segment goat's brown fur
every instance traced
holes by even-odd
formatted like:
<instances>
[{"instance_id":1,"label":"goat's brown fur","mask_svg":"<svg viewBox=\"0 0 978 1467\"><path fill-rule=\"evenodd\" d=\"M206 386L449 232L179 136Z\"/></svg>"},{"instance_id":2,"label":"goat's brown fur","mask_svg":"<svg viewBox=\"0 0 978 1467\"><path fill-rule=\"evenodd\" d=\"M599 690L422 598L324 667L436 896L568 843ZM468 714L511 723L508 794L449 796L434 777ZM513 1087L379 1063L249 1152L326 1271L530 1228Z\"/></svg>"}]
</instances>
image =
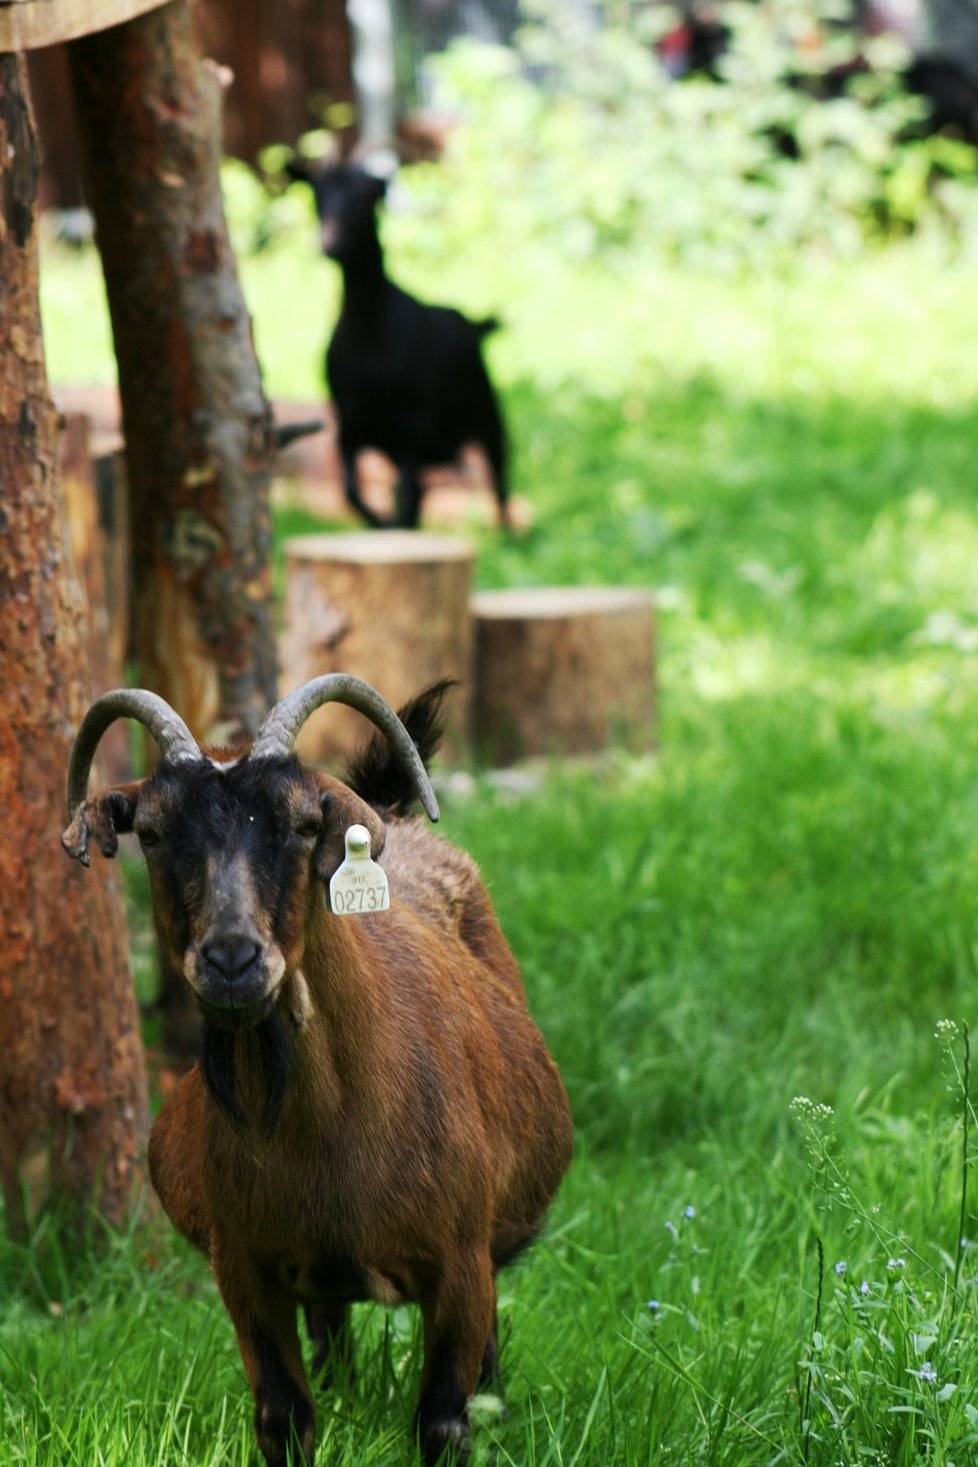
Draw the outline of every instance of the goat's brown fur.
<instances>
[{"instance_id":1,"label":"goat's brown fur","mask_svg":"<svg viewBox=\"0 0 978 1467\"><path fill-rule=\"evenodd\" d=\"M259 1125L268 1080L257 1027L240 1026L227 1036L244 1124L217 1105L197 1065L172 1092L153 1127L148 1155L153 1183L175 1227L208 1256L232 1320L255 1399L257 1437L267 1463L284 1463L292 1434L312 1461L316 1416L299 1346L295 1307L303 1304L322 1366L333 1347L348 1350L349 1303L362 1299L419 1302L424 1324L424 1367L416 1425L426 1463L465 1448L467 1399L496 1368L494 1272L531 1242L570 1158L572 1124L557 1070L527 1010L520 976L474 862L411 820L381 817L344 784L295 764L288 773L293 825L319 801L327 814L314 851L294 864L283 900L255 926L263 944L273 931L285 965L274 989L273 1016L292 1040L291 1073L270 1129ZM390 911L343 918L325 908L321 886L342 858L342 833L354 820L367 825L390 881ZM172 871L150 860L157 925L174 958L180 961L195 915L175 911ZM106 848L126 825L107 790L85 806L88 826ZM146 827L152 802L164 799L158 782L126 788L136 828ZM193 890L180 899L207 909L206 894Z\"/></svg>"}]
</instances>

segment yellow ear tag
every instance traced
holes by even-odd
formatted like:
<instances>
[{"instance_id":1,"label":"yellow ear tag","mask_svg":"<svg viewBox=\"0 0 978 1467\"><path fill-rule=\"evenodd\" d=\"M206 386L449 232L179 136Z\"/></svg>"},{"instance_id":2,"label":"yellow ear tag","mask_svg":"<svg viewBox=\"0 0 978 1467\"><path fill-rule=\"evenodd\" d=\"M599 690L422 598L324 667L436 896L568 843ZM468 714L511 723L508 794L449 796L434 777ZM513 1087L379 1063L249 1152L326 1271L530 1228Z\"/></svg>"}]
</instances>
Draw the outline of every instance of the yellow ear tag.
<instances>
[{"instance_id":1,"label":"yellow ear tag","mask_svg":"<svg viewBox=\"0 0 978 1467\"><path fill-rule=\"evenodd\" d=\"M390 905L387 875L380 865L373 861L370 855L370 834L364 825L354 824L345 832L345 859L330 879L328 903L329 909L336 915L350 915L388 910Z\"/></svg>"}]
</instances>

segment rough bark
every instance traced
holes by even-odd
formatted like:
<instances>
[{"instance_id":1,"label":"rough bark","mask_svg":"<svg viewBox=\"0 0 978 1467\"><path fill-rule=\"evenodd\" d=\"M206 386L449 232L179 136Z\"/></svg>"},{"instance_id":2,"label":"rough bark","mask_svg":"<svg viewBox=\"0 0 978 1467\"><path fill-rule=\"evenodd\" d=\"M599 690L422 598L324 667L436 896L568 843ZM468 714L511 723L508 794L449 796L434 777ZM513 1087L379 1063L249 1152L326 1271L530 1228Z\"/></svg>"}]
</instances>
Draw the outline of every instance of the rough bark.
<instances>
[{"instance_id":1,"label":"rough bark","mask_svg":"<svg viewBox=\"0 0 978 1467\"><path fill-rule=\"evenodd\" d=\"M247 313L228 236L219 179L221 86L217 69L199 58L189 4L179 0L138 19L71 43L69 53L88 193L104 269L118 366L129 484L136 652L140 682L168 700L199 739L228 744L254 732L275 697L276 667L270 567L270 483L274 444L271 411L264 395ZM172 1050L192 1050L200 1027L187 985L160 960L166 1041Z\"/></svg>"},{"instance_id":2,"label":"rough bark","mask_svg":"<svg viewBox=\"0 0 978 1467\"><path fill-rule=\"evenodd\" d=\"M219 179L219 80L197 52L189 6L181 0L128 23L72 43L69 50L89 194L103 263L118 363L130 496L137 655L142 682L171 702L198 737L226 741L254 731L276 694L270 563L269 486L274 445L271 422L225 222Z\"/></svg>"},{"instance_id":3,"label":"rough bark","mask_svg":"<svg viewBox=\"0 0 978 1467\"><path fill-rule=\"evenodd\" d=\"M38 153L25 98L23 63L13 54L0 55L0 485L0 869L0 1171L8 1228L22 1237L35 1204L58 1198L75 1219L93 1202L113 1221L121 1222L140 1174L140 1152L147 1125L146 1081L128 958L119 873L105 862L85 873L61 851L66 773L73 732L89 701L90 682L80 594L70 557L60 492L57 420L46 382L39 318L35 196Z\"/></svg>"},{"instance_id":4,"label":"rough bark","mask_svg":"<svg viewBox=\"0 0 978 1467\"><path fill-rule=\"evenodd\" d=\"M72 558L84 602L90 652L91 690L93 697L124 684L128 648L128 546L126 505L116 503L125 487L111 473L101 474L90 453L90 419L76 412L65 418L60 447L60 472ZM121 721L108 730L99 747L99 761L108 783L123 783L132 778L131 726ZM113 526L112 520L122 518L122 526Z\"/></svg>"}]
</instances>

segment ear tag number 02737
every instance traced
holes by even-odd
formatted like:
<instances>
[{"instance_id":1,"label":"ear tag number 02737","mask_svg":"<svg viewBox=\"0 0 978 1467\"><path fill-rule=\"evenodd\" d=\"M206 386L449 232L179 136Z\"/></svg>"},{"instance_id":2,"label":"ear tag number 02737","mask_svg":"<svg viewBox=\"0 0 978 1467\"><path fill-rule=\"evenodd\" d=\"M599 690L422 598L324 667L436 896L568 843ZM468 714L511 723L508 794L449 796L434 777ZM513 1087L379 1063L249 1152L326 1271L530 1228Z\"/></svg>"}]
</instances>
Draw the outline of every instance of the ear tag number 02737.
<instances>
[{"instance_id":1,"label":"ear tag number 02737","mask_svg":"<svg viewBox=\"0 0 978 1467\"><path fill-rule=\"evenodd\" d=\"M354 824L345 832L345 859L330 879L329 886L328 906L333 913L339 915L353 915L388 910L390 905L387 875L380 865L373 861L370 855L370 834L364 825Z\"/></svg>"}]
</instances>

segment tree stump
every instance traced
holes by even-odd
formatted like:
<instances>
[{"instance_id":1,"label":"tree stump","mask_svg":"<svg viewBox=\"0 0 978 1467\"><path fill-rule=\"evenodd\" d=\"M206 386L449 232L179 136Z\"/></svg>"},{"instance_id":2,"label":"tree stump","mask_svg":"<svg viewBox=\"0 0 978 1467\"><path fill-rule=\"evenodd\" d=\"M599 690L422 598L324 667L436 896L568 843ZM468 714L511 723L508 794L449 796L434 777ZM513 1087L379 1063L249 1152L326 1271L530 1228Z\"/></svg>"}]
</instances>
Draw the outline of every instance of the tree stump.
<instances>
[{"instance_id":1,"label":"tree stump","mask_svg":"<svg viewBox=\"0 0 978 1467\"><path fill-rule=\"evenodd\" d=\"M478 752L496 766L536 755L572 755L599 751L618 739L634 750L653 746L654 696L653 606L650 594L639 589L587 587L543 587L479 593L472 600L475 676L473 733Z\"/></svg>"},{"instance_id":2,"label":"tree stump","mask_svg":"<svg viewBox=\"0 0 978 1467\"><path fill-rule=\"evenodd\" d=\"M466 751L471 686L472 648L469 603L474 551L469 541L409 530L295 537L286 542L285 622L280 659L280 686L287 692L309 678L341 670L369 681L396 709L430 682L451 675L464 683L449 701L444 753L450 760ZM297 746L303 756L315 762L342 759L361 743L369 726L356 711L333 704L314 715L301 734Z\"/></svg>"}]
</instances>

